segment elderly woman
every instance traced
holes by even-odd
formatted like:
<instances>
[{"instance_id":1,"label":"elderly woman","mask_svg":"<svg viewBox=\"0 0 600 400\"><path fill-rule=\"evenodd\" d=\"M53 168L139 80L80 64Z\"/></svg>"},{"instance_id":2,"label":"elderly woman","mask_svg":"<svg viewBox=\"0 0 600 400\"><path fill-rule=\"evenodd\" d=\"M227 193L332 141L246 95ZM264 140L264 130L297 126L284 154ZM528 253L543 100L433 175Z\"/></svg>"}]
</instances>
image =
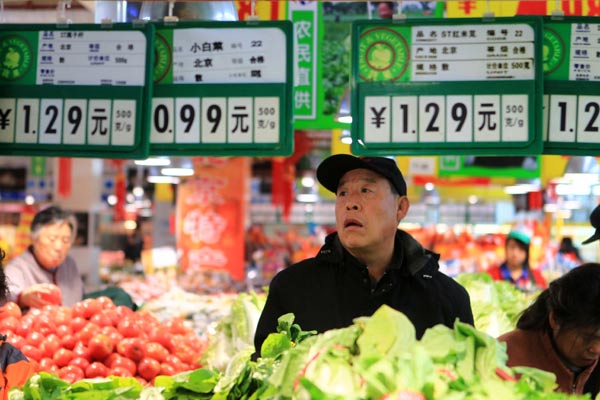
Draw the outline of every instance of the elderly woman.
<instances>
[{"instance_id":1,"label":"elderly woman","mask_svg":"<svg viewBox=\"0 0 600 400\"><path fill-rule=\"evenodd\" d=\"M62 300L62 305L71 306L82 299L84 291L82 279L75 262L68 254L75 237L77 227L74 215L55 206L51 206L40 211L34 216L31 226L31 234L32 244L26 251L9 262L5 268L5 273L8 279L9 289L9 300L17 303L22 308L39 308L49 304L57 304L51 298L55 294L58 286Z\"/></svg>"},{"instance_id":2,"label":"elderly woman","mask_svg":"<svg viewBox=\"0 0 600 400\"><path fill-rule=\"evenodd\" d=\"M507 344L508 365L512 367L519 366L533 367L554 373L557 377L558 391L569 393L591 393L594 399L598 391L600 379L598 375L597 367L600 354L600 263L586 263L571 270L561 277L553 281L520 316L516 329L499 337L498 340Z\"/></svg>"}]
</instances>

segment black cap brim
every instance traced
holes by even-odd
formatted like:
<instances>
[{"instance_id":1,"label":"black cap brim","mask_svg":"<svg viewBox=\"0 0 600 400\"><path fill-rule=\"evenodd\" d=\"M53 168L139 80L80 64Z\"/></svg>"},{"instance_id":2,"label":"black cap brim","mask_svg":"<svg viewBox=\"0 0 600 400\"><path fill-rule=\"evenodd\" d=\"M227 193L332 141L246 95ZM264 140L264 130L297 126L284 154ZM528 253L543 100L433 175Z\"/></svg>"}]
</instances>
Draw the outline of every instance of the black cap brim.
<instances>
[{"instance_id":1,"label":"black cap brim","mask_svg":"<svg viewBox=\"0 0 600 400\"><path fill-rule=\"evenodd\" d=\"M600 230L596 230L596 232L590 237L581 243L583 244L587 244L600 239Z\"/></svg>"}]
</instances>

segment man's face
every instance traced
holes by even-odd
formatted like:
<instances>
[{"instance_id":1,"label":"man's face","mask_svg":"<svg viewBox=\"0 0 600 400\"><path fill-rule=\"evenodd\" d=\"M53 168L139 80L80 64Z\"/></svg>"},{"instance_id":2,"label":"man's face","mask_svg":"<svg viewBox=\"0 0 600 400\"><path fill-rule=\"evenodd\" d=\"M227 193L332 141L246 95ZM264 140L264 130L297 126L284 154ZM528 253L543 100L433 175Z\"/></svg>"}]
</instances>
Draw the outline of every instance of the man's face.
<instances>
[{"instance_id":1,"label":"man's face","mask_svg":"<svg viewBox=\"0 0 600 400\"><path fill-rule=\"evenodd\" d=\"M33 251L38 261L43 268L49 269L58 267L66 258L72 242L72 231L68 224L64 223L45 225L41 229L38 236L32 241Z\"/></svg>"},{"instance_id":2,"label":"man's face","mask_svg":"<svg viewBox=\"0 0 600 400\"><path fill-rule=\"evenodd\" d=\"M554 339L557 347L564 359L571 364L578 367L587 367L600 357L600 330L591 329L559 329L554 331Z\"/></svg>"},{"instance_id":3,"label":"man's face","mask_svg":"<svg viewBox=\"0 0 600 400\"><path fill-rule=\"evenodd\" d=\"M382 243L388 243L395 235L398 223L404 216L408 208L407 202L405 207L401 207L401 203L407 201L405 197L394 194L387 179L372 171L365 169L356 169L348 172L341 178L337 190L335 211L336 217L336 227L341 242L352 255L373 253L379 250Z\"/></svg>"}]
</instances>

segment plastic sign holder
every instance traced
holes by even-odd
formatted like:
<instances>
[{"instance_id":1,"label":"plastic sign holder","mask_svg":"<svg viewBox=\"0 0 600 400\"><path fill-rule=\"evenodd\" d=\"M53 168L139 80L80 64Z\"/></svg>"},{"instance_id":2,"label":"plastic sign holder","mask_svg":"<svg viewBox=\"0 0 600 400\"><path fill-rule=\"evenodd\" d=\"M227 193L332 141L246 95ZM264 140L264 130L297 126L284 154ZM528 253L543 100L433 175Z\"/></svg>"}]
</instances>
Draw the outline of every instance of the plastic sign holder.
<instances>
[{"instance_id":1,"label":"plastic sign holder","mask_svg":"<svg viewBox=\"0 0 600 400\"><path fill-rule=\"evenodd\" d=\"M292 55L292 24L288 21L251 21L238 22L200 21L166 22L158 23L155 43L154 88L151 113L150 138L150 153L154 155L261 156L293 154L292 106L293 80Z\"/></svg>"},{"instance_id":2,"label":"plastic sign holder","mask_svg":"<svg viewBox=\"0 0 600 400\"><path fill-rule=\"evenodd\" d=\"M40 24L32 25L0 24L0 155L113 158L147 158L150 143L147 138L149 109L152 90L151 67L154 28L151 24L137 25L119 23L108 26L89 24Z\"/></svg>"},{"instance_id":3,"label":"plastic sign holder","mask_svg":"<svg viewBox=\"0 0 600 400\"><path fill-rule=\"evenodd\" d=\"M430 19L406 20L401 23L382 20L355 21L352 28L352 98L351 103L353 119L351 151L358 155L371 155L508 154L539 154L542 149L541 117L542 103L542 80L541 45L542 21L541 17L513 17L481 20L469 19Z\"/></svg>"}]
</instances>

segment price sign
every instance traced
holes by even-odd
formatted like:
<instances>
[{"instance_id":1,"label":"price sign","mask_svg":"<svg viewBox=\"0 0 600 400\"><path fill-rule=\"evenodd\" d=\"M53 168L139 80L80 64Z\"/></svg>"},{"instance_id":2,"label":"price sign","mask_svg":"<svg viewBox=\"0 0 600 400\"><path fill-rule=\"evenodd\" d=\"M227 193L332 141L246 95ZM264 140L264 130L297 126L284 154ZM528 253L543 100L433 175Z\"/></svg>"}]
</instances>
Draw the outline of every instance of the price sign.
<instances>
[{"instance_id":1,"label":"price sign","mask_svg":"<svg viewBox=\"0 0 600 400\"><path fill-rule=\"evenodd\" d=\"M41 155L63 157L130 158L145 158L148 154L149 142L144 137L148 129L147 118L152 85L149 63L155 30L151 25L116 24L108 26L85 24L70 24L63 28L52 25L6 25L0 25L0 154L21 155Z\"/></svg>"},{"instance_id":2,"label":"price sign","mask_svg":"<svg viewBox=\"0 0 600 400\"><path fill-rule=\"evenodd\" d=\"M161 155L288 155L293 152L292 110L293 68L291 61L292 26L289 21L213 22L185 21L174 24L163 24L158 27L155 46L156 60L154 67L154 95L152 102L150 137L150 154Z\"/></svg>"},{"instance_id":3,"label":"price sign","mask_svg":"<svg viewBox=\"0 0 600 400\"><path fill-rule=\"evenodd\" d=\"M406 21L401 23L385 21L358 21L353 24L352 102L353 116L352 153L366 155L407 154L535 154L541 152L542 138L540 126L542 102L541 91L541 52L535 45L541 35L541 19L537 17L518 17L514 18L498 18L491 22L475 21L471 19Z\"/></svg>"},{"instance_id":4,"label":"price sign","mask_svg":"<svg viewBox=\"0 0 600 400\"><path fill-rule=\"evenodd\" d=\"M586 17L567 17L559 20L549 18L545 19L543 38L544 64L544 153L568 155L600 155L600 24L596 18Z\"/></svg>"}]
</instances>

